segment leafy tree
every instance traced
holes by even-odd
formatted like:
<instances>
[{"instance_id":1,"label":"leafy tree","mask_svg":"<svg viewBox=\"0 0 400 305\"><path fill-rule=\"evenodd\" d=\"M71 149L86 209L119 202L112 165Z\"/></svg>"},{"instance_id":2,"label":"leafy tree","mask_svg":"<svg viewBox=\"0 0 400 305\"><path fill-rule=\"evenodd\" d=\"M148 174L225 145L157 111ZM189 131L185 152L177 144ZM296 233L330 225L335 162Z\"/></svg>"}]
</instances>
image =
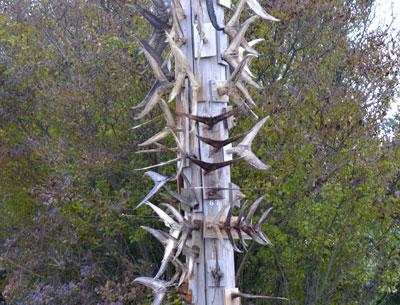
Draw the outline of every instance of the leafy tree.
<instances>
[{"instance_id":1,"label":"leafy tree","mask_svg":"<svg viewBox=\"0 0 400 305\"><path fill-rule=\"evenodd\" d=\"M268 228L275 243L271 249L258 250L256 254L246 255L240 264L240 280L248 290L265 291L290 298L290 304L371 304L380 293L394 290L399 279L398 266L398 198L393 194L398 187L398 147L379 137L382 122L390 103L396 95L398 68L398 50L392 47L397 43L388 30L368 31L372 16L372 2L359 1L279 1L273 5L283 22L273 29L258 28L254 36L264 33L267 39L263 55L258 62L260 79L265 85L265 95L260 97L265 113L273 116L273 122L259 145L259 151L274 166L269 173L245 178L247 187L258 193L265 193L268 203L274 206L274 215ZM236 176L242 180L245 168L240 168Z\"/></svg>"},{"instance_id":2,"label":"leafy tree","mask_svg":"<svg viewBox=\"0 0 400 305\"><path fill-rule=\"evenodd\" d=\"M5 294L9 304L148 304L149 291L130 285L138 274L155 274L162 251L161 247L139 229L139 224L160 225L148 210L133 211L133 207L150 187L134 169L167 157L162 155L142 156L134 154L138 143L149 137L162 123L133 130L133 113L130 108L144 97L152 81L146 61L133 37L149 34L146 22L124 6L124 1L17 1L0 1L0 266L8 270ZM260 45L261 56L253 63L259 82L265 86L262 92L252 92L262 109L260 115L270 115L269 124L258 138L255 152L273 167L268 173L254 172L244 165L233 167L234 178L250 199L265 193L265 208L272 205L275 209L265 228L274 245L264 249L251 245L248 253L237 257L238 282L245 291L289 297L291 304L395 304L399 278L399 239L400 161L397 120L385 124L384 118L397 93L399 49L397 36L388 28L371 31L374 1L356 0L285 0L281 1L261 1L270 13L282 20L277 24L256 24L251 30L254 37L264 37L266 42ZM253 123L242 116L234 132L248 130ZM180 304L173 293L169 300L171 304Z\"/></svg>"}]
</instances>

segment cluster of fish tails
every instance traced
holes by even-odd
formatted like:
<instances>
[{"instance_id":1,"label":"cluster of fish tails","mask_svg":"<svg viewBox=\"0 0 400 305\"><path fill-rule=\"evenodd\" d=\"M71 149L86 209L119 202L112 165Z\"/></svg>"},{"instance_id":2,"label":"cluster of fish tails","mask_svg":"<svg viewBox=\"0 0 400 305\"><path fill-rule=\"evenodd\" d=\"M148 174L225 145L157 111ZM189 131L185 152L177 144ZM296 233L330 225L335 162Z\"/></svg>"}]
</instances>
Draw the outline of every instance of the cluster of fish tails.
<instances>
[{"instance_id":1,"label":"cluster of fish tails","mask_svg":"<svg viewBox=\"0 0 400 305\"><path fill-rule=\"evenodd\" d=\"M153 8L147 9L134 4L128 5L143 16L153 26L153 32L148 42L136 37L142 47L142 51L153 71L155 80L150 90L143 100L132 108L137 112L135 119L141 119L150 114L155 107L159 107L166 122L163 129L139 145L146 148L137 153L174 152L178 154L177 158L137 170L146 170L145 174L153 180L154 186L136 208L146 205L154 211L169 230L168 232L143 226L141 227L156 238L165 248L159 271L154 277L140 277L135 279L133 283L144 285L152 289L154 296L153 305L160 305L169 288L179 286L193 275L195 261L200 250L189 246L187 242L193 230L199 230L201 225L193 223L189 216L184 216L172 205L168 203L161 204L163 209L150 202L151 198L163 188L170 198L191 210L199 206L196 194L182 171L183 164L188 160L202 169L206 174L239 161L245 161L256 169L266 170L270 167L262 162L251 150L252 143L257 134L266 122L267 118L259 120L253 109L256 105L248 91L247 85L261 89L249 67L251 60L259 55L253 47L264 39L246 41L245 33L257 17L272 21L279 21L267 13L256 0L239 0L231 19L223 26L218 25L214 8L213 0L206 0L207 11L212 24L217 31L223 31L230 37L230 44L221 56L231 67L230 79L219 83L217 90L220 96L227 95L234 104L233 110L210 117L198 116L197 111L198 94L201 87L200 80L194 74L187 58L180 48L187 42L181 27L181 22L186 17L179 0L152 0ZM236 114L241 111L258 121L250 131L224 140L216 140L195 135L203 142L213 147L214 152L220 150L229 144L241 140L237 145L225 150L229 154L234 154L239 156L232 160L215 163L211 163L200 160L197 156L186 151L184 132L189 128L191 136L195 131L194 124L199 123L207 125L211 129L216 124ZM269 245L270 241L261 229L271 209L264 211L257 223L253 223L252 218L264 197L260 197L248 209L244 204L237 217L232 217L233 204L223 208L209 226L217 232L218 238L222 238L222 232L226 233L235 251L248 250L244 235L262 245ZM185 89L186 79L190 84L191 113L179 112L171 108L172 103ZM204 32L203 13L201 0L194 0L196 13L195 24L202 43L207 43ZM177 193L168 188L167 184L179 178L183 177L186 188L190 191L185 195ZM178 164L176 174L172 177L164 176L150 169L174 163ZM246 5L255 14L241 24L239 20ZM170 264L174 265L176 272L170 280L161 279ZM189 117L190 127L178 128L176 117ZM169 147L161 143L169 135L173 136L176 147ZM236 233L241 243L241 248L235 243L232 232ZM155 121L152 120L134 127L135 129ZM182 254L185 258L184 264L181 259ZM176 71L170 71L172 66Z\"/></svg>"}]
</instances>

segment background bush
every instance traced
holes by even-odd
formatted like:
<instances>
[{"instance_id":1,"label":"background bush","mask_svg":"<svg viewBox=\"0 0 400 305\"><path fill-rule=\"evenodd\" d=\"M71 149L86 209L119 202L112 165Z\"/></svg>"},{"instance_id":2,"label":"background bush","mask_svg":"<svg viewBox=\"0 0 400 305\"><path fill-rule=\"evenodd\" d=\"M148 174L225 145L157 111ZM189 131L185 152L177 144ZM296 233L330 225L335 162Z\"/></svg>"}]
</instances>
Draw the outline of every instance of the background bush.
<instances>
[{"instance_id":1,"label":"background bush","mask_svg":"<svg viewBox=\"0 0 400 305\"><path fill-rule=\"evenodd\" d=\"M0 285L8 304L149 304L150 291L132 286L132 280L139 275L155 274L162 251L160 245L141 230L138 225L160 225L148 209L133 212L133 208L151 186L134 168L153 163L164 156L140 156L134 154L137 144L150 136L158 126L132 131L134 113L129 109L144 97L152 81L147 63L132 35L148 36L148 24L124 6L125 1L45 1L0 1L0 265L9 271ZM290 304L398 304L399 272L400 162L398 117L385 121L386 112L397 96L399 60L398 35L388 27L371 30L375 1L355 0L271 0L262 2L270 13L282 20L277 24L260 22L251 28L250 35L267 39L260 47L261 55L253 64L258 81L264 85L264 92L252 92L259 105L259 116L271 115L270 122L257 139L255 152L273 168L267 172L254 172L244 164L233 167L234 180L251 199L265 193L265 207L273 205L275 210L265 228L274 245L268 249L251 245L249 253L237 257L237 280L243 291L290 297ZM248 129L254 123L241 116L234 132ZM179 304L176 294L170 294L169 304Z\"/></svg>"}]
</instances>

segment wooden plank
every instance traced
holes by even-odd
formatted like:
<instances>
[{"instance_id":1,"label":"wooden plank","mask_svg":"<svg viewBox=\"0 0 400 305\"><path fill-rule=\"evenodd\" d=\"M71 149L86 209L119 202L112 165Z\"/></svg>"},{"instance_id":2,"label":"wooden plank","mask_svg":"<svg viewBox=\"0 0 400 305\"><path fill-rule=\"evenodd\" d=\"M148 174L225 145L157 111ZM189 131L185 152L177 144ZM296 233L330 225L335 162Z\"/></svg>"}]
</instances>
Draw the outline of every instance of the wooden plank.
<instances>
[{"instance_id":1,"label":"wooden plank","mask_svg":"<svg viewBox=\"0 0 400 305\"><path fill-rule=\"evenodd\" d=\"M224 305L224 289L228 287L235 287L234 252L227 239L221 243L215 236L211 238L205 237L203 229L197 232L193 232L191 243L200 247L200 253L193 278L189 280L189 289L192 293L191 298L192 304L201 305ZM210 116L225 112L228 106L226 97L221 101L209 102L213 100L211 82L225 80L228 74L227 67L221 64L220 56L221 48L225 49L227 45L227 36L222 32L217 32L213 27L207 26L210 22L207 12L205 0L200 0L204 11L204 23L206 24L207 38L215 37L215 45L212 41L209 46L203 49L200 59L196 61L194 51L199 40L194 40L194 34L196 30L193 26L194 22L193 18L194 14L193 9L196 0L180 0L187 17L182 23L182 28L188 42L182 49L190 60L195 75L201 78L203 91L200 97L208 102L199 102L197 106L197 114L201 116ZM229 166L206 175L197 165L190 164L190 168L185 170L193 187L200 191L201 207L193 213L197 221L212 217L224 206L229 203L229 190L223 189L212 195L203 187L215 187L230 188L230 170ZM210 146L198 140L194 133L185 134L190 137L189 152L208 162L218 162L232 158L222 150L213 154ZM201 124L196 124L196 131L198 135L222 140L228 138L228 124L220 122L211 129ZM219 24L223 24L224 7L216 4L227 5L228 1L219 1L213 0ZM188 100L190 96L187 91L184 98L185 111L190 111ZM221 280L217 283L214 275L218 265L222 275ZM212 52L213 46L217 48L216 52ZM185 127L189 126L186 121Z\"/></svg>"},{"instance_id":2,"label":"wooden plank","mask_svg":"<svg viewBox=\"0 0 400 305\"><path fill-rule=\"evenodd\" d=\"M217 55L217 47L216 34L211 23L205 23L204 26L205 37L208 41L202 46L201 50L201 54L199 54L200 49L196 47L195 50L195 56L197 59L200 55L201 58L209 57L213 57ZM198 31L194 31L194 44L195 46L199 46L200 42L200 37L198 33Z\"/></svg>"},{"instance_id":3,"label":"wooden plank","mask_svg":"<svg viewBox=\"0 0 400 305\"><path fill-rule=\"evenodd\" d=\"M212 238L205 238L205 250L206 269L208 273L215 267L212 262L216 260L216 255L224 260L224 265L220 265L223 278L220 287L216 287L213 277L207 276L207 304L224 305L224 288L229 287L235 287L234 256L233 250L228 240L225 240L221 243L218 239ZM217 57L207 58L201 61L201 71L205 83L209 84L213 81L226 80L227 75L226 66L220 65L218 55L221 51L217 51ZM214 175L203 175L204 186L218 185L228 189L230 181L230 168L226 167L215 171ZM228 204L229 190L222 190L223 199L213 200L205 200L203 208L205 218L212 217L217 214L222 207ZM211 147L200 141L201 158L208 162L216 162L225 160L225 155L223 151L216 154L210 154ZM210 114L214 115L222 113L228 105L222 102L210 102L206 110L204 107L198 107L199 115L203 115ZM228 131L224 126L222 121L212 128L215 129L213 138L222 140L228 138ZM223 19L224 9L214 1L214 5L219 24L223 24ZM207 85L205 91L206 93L205 98L209 100L213 100L211 86ZM226 36L223 32L216 33L219 42L217 46L219 49L224 40L221 36ZM210 135L210 131L203 130L203 135ZM206 7L205 1L202 1L203 7Z\"/></svg>"},{"instance_id":4,"label":"wooden plank","mask_svg":"<svg viewBox=\"0 0 400 305\"><path fill-rule=\"evenodd\" d=\"M206 305L206 286L204 257L204 253L203 249L204 245L203 239L202 230L193 232L191 240L189 242L191 246L197 246L200 250L198 260L194 267L194 273L188 284L188 293L189 297L186 297L187 304ZM194 55L193 36L193 15L194 0L180 0L181 4L186 16L186 17L181 23L182 30L187 41L185 45L182 46L182 50L187 57L193 71L196 73L196 68ZM194 154L198 152L198 142L190 133L190 122L187 118L182 120L181 126L185 126L185 139L188 140L184 143L186 152ZM201 180L201 173L199 169L195 167L188 161L187 165L191 166L184 169L184 173L188 179L192 187L197 187L202 185ZM188 87L188 81L186 81L186 88L179 101L180 105L177 104L177 109L181 109L186 113L191 113L190 100L190 91ZM202 195L200 189L195 189L197 197L200 201L199 208L191 213L192 218L198 221L202 221L203 216L202 211Z\"/></svg>"}]
</instances>

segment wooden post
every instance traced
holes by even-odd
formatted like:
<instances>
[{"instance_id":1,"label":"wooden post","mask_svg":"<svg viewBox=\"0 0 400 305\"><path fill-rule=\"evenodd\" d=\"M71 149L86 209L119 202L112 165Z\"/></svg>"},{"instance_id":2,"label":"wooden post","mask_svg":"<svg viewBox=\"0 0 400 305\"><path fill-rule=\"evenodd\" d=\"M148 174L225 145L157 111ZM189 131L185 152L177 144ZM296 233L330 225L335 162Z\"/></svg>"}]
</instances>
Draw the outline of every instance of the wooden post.
<instances>
[{"instance_id":1,"label":"wooden post","mask_svg":"<svg viewBox=\"0 0 400 305\"><path fill-rule=\"evenodd\" d=\"M272 244L262 230L262 226L272 208L268 209L261 215L259 222L255 224L251 220L263 197L258 198L247 211L249 215L242 217L247 210L242 208L238 217L232 216L233 206L240 206L237 199L241 196L240 190L231 182L230 167L232 154L238 154L240 158L259 170L268 170L268 166L258 159L251 150L251 142L268 118L261 119L233 149L231 144L221 147L220 143L225 144L239 137L228 140L229 130L232 126L232 114L241 108L246 112L251 112L245 101L255 105L241 80L259 88L246 69L250 59L257 56L257 52L251 49L251 44L246 42L243 37L254 17L249 18L243 26L239 27L240 15L246 3L255 14L270 21L279 21L267 13L256 0L240 0L235 12L224 29L233 38L228 48L228 38L218 25L223 25L224 7L230 7L230 0L151 0L161 17L172 12L165 21L145 9L133 5L155 28L153 39L158 42L158 46L162 49L164 36L162 31L169 27L168 42L174 59L175 79L170 74L171 58L160 58L158 51L142 41L143 51L152 68L157 80L149 94L137 107L144 107L138 118L143 116L159 103L168 125L163 130L140 145L156 144L159 148L141 152L173 151L156 142L171 132L177 144L178 158L139 170L146 170L178 161L177 176L166 177L152 171L145 172L155 184L152 190L138 206L146 204L154 210L170 230L170 234L143 226L166 247L160 269L154 278L138 277L133 282L152 289L155 298L153 304L160 304L169 288L178 286L186 304L199 305L240 305L240 298L275 299L268 296L256 296L239 292L235 285L234 250L239 251L232 239L238 237L242 240L249 238L262 245ZM181 202L185 213L185 219L171 205L165 205L173 218L161 209L146 201L168 182L177 179L181 196L167 190L175 199ZM168 91L171 87L169 101L176 99L176 122L163 97ZM168 263L175 265L175 275L169 279L163 280L159 277L165 272ZM228 104L229 97L220 93L230 94L237 107L233 112ZM226 59L235 70L228 80L229 68L222 58ZM186 265L180 261L180 253L186 256ZM251 53L243 57L242 50ZM263 40L253 40L253 45Z\"/></svg>"},{"instance_id":2,"label":"wooden post","mask_svg":"<svg viewBox=\"0 0 400 305\"><path fill-rule=\"evenodd\" d=\"M199 248L199 256L193 277L189 281L189 289L191 297L191 304L200 305L227 305L224 301L224 288L235 288L234 252L229 242L226 238L222 241L217 238L204 238L205 220L212 220L222 208L229 204L229 190L218 190L218 188L229 188L231 183L230 168L226 167L210 173L206 174L196 165L187 161L183 172L196 190L200 204L199 208L192 212L192 217L203 223L203 230L193 232L192 245ZM195 0L180 0L185 13L186 17L181 23L183 32L187 41L182 47L193 69L195 76L199 78L201 86L197 111L197 115L204 116L215 116L228 110L228 99L217 95L214 89L216 82L227 79L229 68L221 59L221 53L226 49L228 41L226 34L222 32L217 32L213 27L208 17L205 0L200 0L203 8L203 18L206 41L203 46L200 54L198 54L200 40L195 25L196 12L195 7ZM230 160L232 156L225 153L229 146L214 153L209 145L199 141L196 135L222 140L228 138L229 123L225 121L215 125L211 128L201 123L197 123L195 132L189 133L189 124L188 119L181 119L177 122L180 127L186 126L186 139L191 139L186 145L188 151L204 161L215 162ZM190 105L190 85L177 100L177 111L191 112ZM214 5L216 12L218 24L223 24L224 6L230 6L230 0L214 0Z\"/></svg>"}]
</instances>

